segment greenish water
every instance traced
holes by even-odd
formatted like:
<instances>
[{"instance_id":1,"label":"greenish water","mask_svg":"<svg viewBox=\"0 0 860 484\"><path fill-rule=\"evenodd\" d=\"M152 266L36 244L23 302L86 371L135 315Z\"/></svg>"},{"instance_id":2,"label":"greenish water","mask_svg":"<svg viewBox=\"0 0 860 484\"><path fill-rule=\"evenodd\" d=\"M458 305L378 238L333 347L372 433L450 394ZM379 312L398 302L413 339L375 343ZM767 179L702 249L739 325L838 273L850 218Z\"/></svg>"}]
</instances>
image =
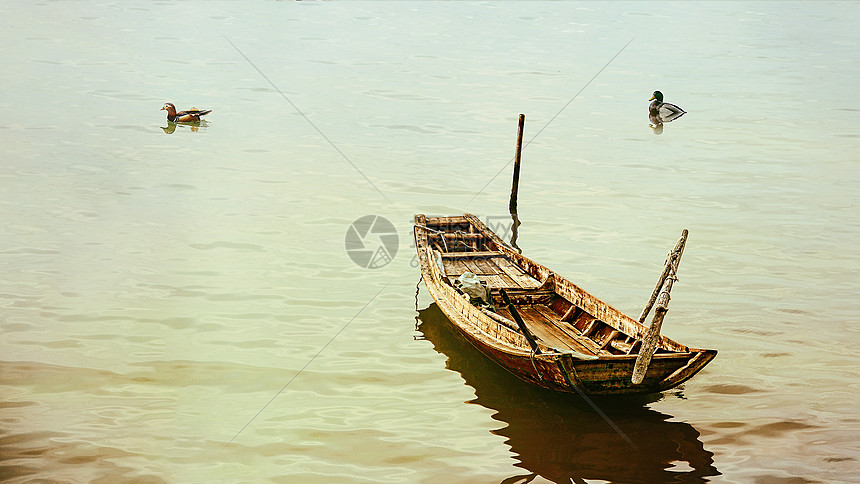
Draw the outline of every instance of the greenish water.
<instances>
[{"instance_id":1,"label":"greenish water","mask_svg":"<svg viewBox=\"0 0 860 484\"><path fill-rule=\"evenodd\" d=\"M858 306L860 268L857 152L859 147L857 3L313 2L46 2L3 6L0 134L0 479L12 482L516 482L535 475L533 482L852 482L858 462ZM718 358L682 389L643 400L596 402L635 445L631 447L587 405L525 387L476 356L446 326L419 282L411 242L411 215L474 213L504 229L518 113L527 115L519 204L519 246L528 254L628 314L637 315L654 285L665 255L685 227L691 232L663 332L682 344L720 350ZM351 223L368 214L390 219L399 235L397 255L384 267L369 270L354 264L343 243ZM655 133L648 125L648 99L657 88L689 113ZM214 110L201 127L167 125L163 103Z\"/></svg>"}]
</instances>

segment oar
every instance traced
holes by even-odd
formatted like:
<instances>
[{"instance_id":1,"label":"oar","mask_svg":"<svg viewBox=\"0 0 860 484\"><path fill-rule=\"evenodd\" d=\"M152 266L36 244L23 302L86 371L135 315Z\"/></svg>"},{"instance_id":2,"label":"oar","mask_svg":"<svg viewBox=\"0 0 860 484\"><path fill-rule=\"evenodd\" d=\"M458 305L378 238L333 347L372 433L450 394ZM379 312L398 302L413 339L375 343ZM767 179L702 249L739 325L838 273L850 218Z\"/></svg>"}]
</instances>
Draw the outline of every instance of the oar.
<instances>
[{"instance_id":1,"label":"oar","mask_svg":"<svg viewBox=\"0 0 860 484\"><path fill-rule=\"evenodd\" d=\"M660 332L663 320L667 311L670 298L670 293L675 280L680 260L683 252L688 232L685 228L681 237L667 259L667 263L655 293L659 291L659 296L653 296L639 320L643 322L656 298L655 313L648 331L643 339L638 356L635 363L631 380L633 384L640 384L644 379L651 360L661 339Z\"/></svg>"},{"instance_id":2,"label":"oar","mask_svg":"<svg viewBox=\"0 0 860 484\"><path fill-rule=\"evenodd\" d=\"M504 288L500 288L499 293L509 312L528 342L535 354L541 354L535 338L528 329L509 297Z\"/></svg>"}]
</instances>

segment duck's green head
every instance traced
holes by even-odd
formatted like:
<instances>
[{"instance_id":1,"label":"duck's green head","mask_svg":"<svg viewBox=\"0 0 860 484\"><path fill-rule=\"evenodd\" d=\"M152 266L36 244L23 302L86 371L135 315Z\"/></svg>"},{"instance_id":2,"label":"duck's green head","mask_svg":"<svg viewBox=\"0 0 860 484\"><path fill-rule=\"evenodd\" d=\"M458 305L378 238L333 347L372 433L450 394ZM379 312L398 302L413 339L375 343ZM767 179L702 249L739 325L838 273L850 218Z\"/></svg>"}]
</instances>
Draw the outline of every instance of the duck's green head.
<instances>
[{"instance_id":1,"label":"duck's green head","mask_svg":"<svg viewBox=\"0 0 860 484\"><path fill-rule=\"evenodd\" d=\"M648 100L654 100L656 99L657 101L662 103L663 101L663 94L659 91L654 91L652 96L653 97Z\"/></svg>"}]
</instances>

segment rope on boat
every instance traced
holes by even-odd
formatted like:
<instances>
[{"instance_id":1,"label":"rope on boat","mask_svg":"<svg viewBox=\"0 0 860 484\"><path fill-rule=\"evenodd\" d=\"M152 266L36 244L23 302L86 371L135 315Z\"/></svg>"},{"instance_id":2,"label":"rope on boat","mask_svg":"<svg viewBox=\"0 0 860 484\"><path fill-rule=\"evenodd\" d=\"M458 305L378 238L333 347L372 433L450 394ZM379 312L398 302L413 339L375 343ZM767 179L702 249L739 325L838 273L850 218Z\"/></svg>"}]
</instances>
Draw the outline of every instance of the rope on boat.
<instances>
[{"instance_id":1,"label":"rope on boat","mask_svg":"<svg viewBox=\"0 0 860 484\"><path fill-rule=\"evenodd\" d=\"M436 234L442 235L447 232L445 232L427 227L426 225L421 225L417 224L414 226L419 227L425 229L425 230ZM446 253L451 251L448 248L446 240L444 236L441 237Z\"/></svg>"},{"instance_id":2,"label":"rope on boat","mask_svg":"<svg viewBox=\"0 0 860 484\"><path fill-rule=\"evenodd\" d=\"M440 235L446 252L450 252L446 239L443 234L450 233L458 237L462 237L467 234L461 230L457 230L453 232L449 232L433 229L425 225L416 224L415 226L423 229L429 232ZM458 238L456 241L468 248L472 248L465 241Z\"/></svg>"},{"instance_id":3,"label":"rope on boat","mask_svg":"<svg viewBox=\"0 0 860 484\"><path fill-rule=\"evenodd\" d=\"M559 368L567 384L579 392L579 386L572 382L569 375L570 371L566 368L563 362L564 358L562 356L556 360ZM579 385L583 385L577 374L574 366L570 366L573 372L573 378Z\"/></svg>"},{"instance_id":4,"label":"rope on boat","mask_svg":"<svg viewBox=\"0 0 860 484\"><path fill-rule=\"evenodd\" d=\"M415 306L416 312L418 309L418 298L420 290L420 285L423 280L423 273L419 274L419 279L416 284L415 301Z\"/></svg>"},{"instance_id":5,"label":"rope on boat","mask_svg":"<svg viewBox=\"0 0 860 484\"><path fill-rule=\"evenodd\" d=\"M432 229L425 225L415 224L416 227L419 227L431 232L439 234L445 233L444 232L434 229Z\"/></svg>"},{"instance_id":6,"label":"rope on boat","mask_svg":"<svg viewBox=\"0 0 860 484\"><path fill-rule=\"evenodd\" d=\"M586 395L582 389L572 383L568 375L568 373L563 363L563 359L559 358L556 362L567 384L574 389L607 423L634 449L638 449L638 447L590 398ZM572 366L574 377L581 385L581 381L576 373L575 366Z\"/></svg>"},{"instance_id":7,"label":"rope on boat","mask_svg":"<svg viewBox=\"0 0 860 484\"><path fill-rule=\"evenodd\" d=\"M459 237L464 237L462 236L467 235L462 231L458 230L453 233L459 238L455 240L460 243L463 246L467 248L472 248L470 245L465 242L465 239L461 240L460 239Z\"/></svg>"},{"instance_id":8,"label":"rope on boat","mask_svg":"<svg viewBox=\"0 0 860 484\"><path fill-rule=\"evenodd\" d=\"M543 376L540 372L536 366L534 359L535 354L535 350L533 348L530 354L530 359L534 369L542 383L544 380Z\"/></svg>"}]
</instances>

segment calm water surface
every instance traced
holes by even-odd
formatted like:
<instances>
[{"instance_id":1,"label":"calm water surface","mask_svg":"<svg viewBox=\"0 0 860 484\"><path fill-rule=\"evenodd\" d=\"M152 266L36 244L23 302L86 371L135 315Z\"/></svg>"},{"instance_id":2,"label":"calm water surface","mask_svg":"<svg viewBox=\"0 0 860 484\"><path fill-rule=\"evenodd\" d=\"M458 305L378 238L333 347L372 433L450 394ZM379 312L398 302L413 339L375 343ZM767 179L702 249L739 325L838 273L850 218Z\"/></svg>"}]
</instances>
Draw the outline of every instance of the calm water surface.
<instances>
[{"instance_id":1,"label":"calm water surface","mask_svg":"<svg viewBox=\"0 0 860 484\"><path fill-rule=\"evenodd\" d=\"M566 3L6 2L2 21L0 128L0 477L11 482L606 482L856 482L860 445L858 345L860 130L858 3ZM412 213L475 213L504 227L518 113L527 115L520 199L520 248L621 310L636 316L650 293L664 258L684 227L691 232L664 332L683 344L720 350L718 358L681 389L645 398L595 401L634 444L630 445L583 401L530 388L489 364L460 340L418 283L410 237ZM353 264L343 246L348 225L366 214L391 219L400 234L398 254L390 264L372 271ZM689 113L655 133L648 125L647 100L656 88ZM215 110L201 127L168 126L159 107L165 102Z\"/></svg>"}]
</instances>

